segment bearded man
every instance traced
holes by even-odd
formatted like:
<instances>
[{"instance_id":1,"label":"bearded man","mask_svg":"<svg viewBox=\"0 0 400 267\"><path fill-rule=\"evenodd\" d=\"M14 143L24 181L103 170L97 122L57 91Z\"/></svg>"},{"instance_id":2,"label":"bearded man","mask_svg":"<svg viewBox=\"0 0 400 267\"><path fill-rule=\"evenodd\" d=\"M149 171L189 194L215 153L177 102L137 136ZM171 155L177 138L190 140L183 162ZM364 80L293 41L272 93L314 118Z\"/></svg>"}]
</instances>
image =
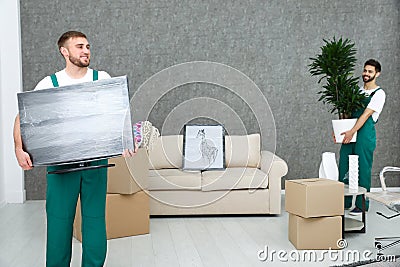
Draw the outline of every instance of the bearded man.
<instances>
[{"instance_id":1,"label":"bearded man","mask_svg":"<svg viewBox=\"0 0 400 267\"><path fill-rule=\"evenodd\" d=\"M352 114L352 118L358 118L355 126L350 130L343 133L344 137L340 152L339 171L339 180L348 184L348 174L349 164L348 155L359 155L359 186L366 188L369 193L371 185L371 173L373 161L373 154L376 147L376 136L375 125L382 110L385 102L385 93L376 83L376 79L381 75L381 64L376 60L370 59L365 62L362 76L364 84L360 89L366 96L364 102L365 108L357 111ZM362 201L361 196L357 196L355 207L348 213L354 216L362 213ZM345 202L345 208L351 208L351 197L346 197ZM354 144L349 142L357 131L357 140ZM366 202L366 211L368 211L369 205L368 200Z\"/></svg>"},{"instance_id":2,"label":"bearded man","mask_svg":"<svg viewBox=\"0 0 400 267\"><path fill-rule=\"evenodd\" d=\"M107 247L105 213L107 182L107 170L103 168L82 170L58 174L47 174L46 209L47 224L46 267L70 267L72 248L73 225L78 197L80 197L82 214L82 266L103 266L106 257ZM111 78L107 72L94 70L89 68L90 58L90 45L85 34L77 31L68 31L61 35L58 41L58 48L66 63L64 69L42 79L34 89L37 90L75 84L103 79ZM30 156L24 149L20 129L20 119L18 114L14 125L14 141L16 158L22 169L29 170L33 168ZM67 164L58 166L49 166L46 171L51 172L62 169L74 169L80 164ZM107 165L107 159L85 163L89 166L102 165ZM122 155L126 157L132 156L137 152L128 150L123 151Z\"/></svg>"}]
</instances>

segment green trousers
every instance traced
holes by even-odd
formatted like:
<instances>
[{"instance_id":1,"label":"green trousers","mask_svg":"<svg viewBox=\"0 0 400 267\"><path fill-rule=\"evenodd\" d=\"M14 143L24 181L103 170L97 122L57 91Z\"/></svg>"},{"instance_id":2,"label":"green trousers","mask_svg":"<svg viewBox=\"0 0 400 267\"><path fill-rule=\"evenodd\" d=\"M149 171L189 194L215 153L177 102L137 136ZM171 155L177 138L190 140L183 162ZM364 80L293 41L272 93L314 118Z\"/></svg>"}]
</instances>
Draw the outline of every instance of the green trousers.
<instances>
[{"instance_id":1,"label":"green trousers","mask_svg":"<svg viewBox=\"0 0 400 267\"><path fill-rule=\"evenodd\" d=\"M62 174L47 174L47 181L46 209L47 217L47 233L46 256L46 267L70 267L72 247L73 225L78 197L80 194L82 217L82 267L98 267L103 266L106 257L107 245L105 219L105 210L107 183L107 168L79 171ZM65 165L61 166L54 166L48 167L48 171L52 171L67 168L76 167L76 165ZM89 165L94 165L107 164L107 160L93 161Z\"/></svg>"},{"instance_id":2,"label":"green trousers","mask_svg":"<svg viewBox=\"0 0 400 267\"><path fill-rule=\"evenodd\" d=\"M363 126L357 133L357 141L354 143L342 144L340 151L339 170L339 180L347 184L349 183L348 179L345 179L349 169L349 164L348 155L359 155L359 186L366 188L369 193L371 186L371 175L373 160L373 155L376 145L376 135L374 121L370 116ZM347 208L351 207L352 197L345 197L345 207ZM361 196L357 196L356 203L356 207L362 209L362 200ZM366 200L366 210L368 210L370 201Z\"/></svg>"}]
</instances>

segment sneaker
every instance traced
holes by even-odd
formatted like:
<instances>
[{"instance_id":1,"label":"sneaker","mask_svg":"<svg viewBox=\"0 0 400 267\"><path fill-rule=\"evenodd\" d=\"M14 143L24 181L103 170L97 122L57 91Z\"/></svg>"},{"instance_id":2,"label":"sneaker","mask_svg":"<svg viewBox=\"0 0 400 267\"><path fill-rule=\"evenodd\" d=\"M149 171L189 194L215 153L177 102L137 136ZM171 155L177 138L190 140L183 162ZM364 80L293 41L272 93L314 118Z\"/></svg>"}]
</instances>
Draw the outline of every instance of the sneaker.
<instances>
[{"instance_id":1,"label":"sneaker","mask_svg":"<svg viewBox=\"0 0 400 267\"><path fill-rule=\"evenodd\" d=\"M349 214L349 215L354 216L360 215L362 214L362 210L360 208L356 207L350 211Z\"/></svg>"}]
</instances>

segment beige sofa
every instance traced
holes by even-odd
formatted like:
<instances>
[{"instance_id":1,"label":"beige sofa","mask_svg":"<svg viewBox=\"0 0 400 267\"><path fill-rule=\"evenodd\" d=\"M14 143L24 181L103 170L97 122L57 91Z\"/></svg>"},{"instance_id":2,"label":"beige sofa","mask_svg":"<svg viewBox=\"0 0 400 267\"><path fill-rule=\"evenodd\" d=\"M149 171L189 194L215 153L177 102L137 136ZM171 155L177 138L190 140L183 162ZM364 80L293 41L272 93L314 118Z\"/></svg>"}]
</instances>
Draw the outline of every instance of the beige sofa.
<instances>
[{"instance_id":1,"label":"beige sofa","mask_svg":"<svg viewBox=\"0 0 400 267\"><path fill-rule=\"evenodd\" d=\"M182 163L183 135L161 136L153 146L149 153L149 172L146 186L150 196L150 215L181 215L204 214L281 214L281 179L288 171L287 164L282 159L270 152L260 150L260 134L254 134L243 136L225 136L225 147L226 169L222 170L192 171L182 171Z\"/></svg>"}]
</instances>

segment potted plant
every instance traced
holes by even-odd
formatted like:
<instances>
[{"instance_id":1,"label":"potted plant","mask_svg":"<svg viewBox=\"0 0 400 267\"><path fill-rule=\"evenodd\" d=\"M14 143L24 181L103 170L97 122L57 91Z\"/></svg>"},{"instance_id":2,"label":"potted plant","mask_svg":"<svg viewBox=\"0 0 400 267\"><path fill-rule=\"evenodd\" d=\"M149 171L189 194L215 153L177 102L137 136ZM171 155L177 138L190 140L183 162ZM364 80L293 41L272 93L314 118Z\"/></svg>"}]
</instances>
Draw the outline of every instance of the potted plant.
<instances>
[{"instance_id":1,"label":"potted plant","mask_svg":"<svg viewBox=\"0 0 400 267\"><path fill-rule=\"evenodd\" d=\"M348 39L336 39L334 36L332 40L323 40L325 44L321 48L321 53L316 55L316 57L310 58L311 62L308 66L312 76L320 76L318 83L324 81L323 90L319 91L320 98L318 100L330 105L330 112L338 115L339 120L333 120L332 123L334 127L336 142L341 143L343 138L341 133L350 129L354 126L356 119L349 119L354 111L364 107L363 100L366 96L359 89L358 82L359 78L353 76L356 59L355 55L356 51L354 42ZM345 124L345 126L336 127L337 124ZM354 135L352 141L355 141L357 135Z\"/></svg>"}]
</instances>

